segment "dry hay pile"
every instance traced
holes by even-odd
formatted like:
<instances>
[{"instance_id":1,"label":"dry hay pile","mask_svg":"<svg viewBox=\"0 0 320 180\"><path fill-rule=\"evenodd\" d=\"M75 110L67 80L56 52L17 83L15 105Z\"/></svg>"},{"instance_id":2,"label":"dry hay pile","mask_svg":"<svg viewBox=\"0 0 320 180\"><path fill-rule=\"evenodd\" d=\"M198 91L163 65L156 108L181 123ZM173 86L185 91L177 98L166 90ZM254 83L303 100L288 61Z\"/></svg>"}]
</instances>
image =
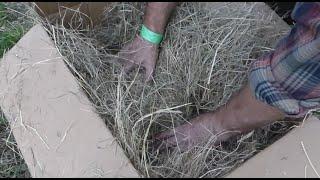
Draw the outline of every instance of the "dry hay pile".
<instances>
[{"instance_id":1,"label":"dry hay pile","mask_svg":"<svg viewBox=\"0 0 320 180\"><path fill-rule=\"evenodd\" d=\"M279 38L287 32L289 28L281 28L272 19L273 15L260 12L254 12L255 3L184 3L179 6L169 24L162 45L154 79L152 83L144 84L144 76L137 69L128 76L121 72L121 66L116 59L118 50L132 40L139 31L143 16L144 4L140 3L115 3L113 7L106 12L106 19L102 25L93 31L78 31L74 29L66 29L61 26L47 26L56 44L67 63L94 104L98 113L105 119L106 123L134 165L144 176L157 177L212 177L223 176L245 160L288 131L289 127L288 123L280 122L254 131L244 136L234 138L218 147L210 147L211 139L207 140L202 144L186 152L181 152L177 149L169 152L160 152L149 148L150 135L178 126L203 112L212 111L227 101L232 93L236 91L246 82L248 68L251 62L264 52L270 50ZM260 13L259 19L252 13ZM272 36L264 36L268 31Z\"/></svg>"}]
</instances>

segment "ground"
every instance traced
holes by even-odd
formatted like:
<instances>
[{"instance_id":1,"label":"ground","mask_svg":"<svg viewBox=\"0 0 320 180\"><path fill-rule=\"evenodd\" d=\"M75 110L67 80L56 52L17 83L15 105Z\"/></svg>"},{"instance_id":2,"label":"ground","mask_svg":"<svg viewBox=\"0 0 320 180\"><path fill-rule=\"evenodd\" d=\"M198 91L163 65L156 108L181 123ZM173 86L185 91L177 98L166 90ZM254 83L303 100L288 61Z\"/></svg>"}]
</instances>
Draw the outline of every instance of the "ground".
<instances>
[{"instance_id":1,"label":"ground","mask_svg":"<svg viewBox=\"0 0 320 180\"><path fill-rule=\"evenodd\" d=\"M0 109L0 178L12 178L19 177L23 178L30 177L27 167L19 151L16 147L16 143L9 127L9 125L5 118ZM2 58L3 54L12 47L23 35L29 27L24 23L19 22L19 18L16 14L9 10L7 8L20 10L23 6L22 4L14 3L4 3L0 2L0 58Z\"/></svg>"},{"instance_id":2,"label":"ground","mask_svg":"<svg viewBox=\"0 0 320 180\"><path fill-rule=\"evenodd\" d=\"M30 177L27 167L23 160L19 151L16 147L15 143L14 138L11 133L8 123L5 119L0 108L0 178L4 178L23 177ZM22 3L0 3L0 59L4 53L10 49L23 35L29 28L29 24L20 23L19 18L23 15L16 13L8 12L7 7L11 8L23 13L23 7ZM316 113L319 117L320 113Z\"/></svg>"}]
</instances>

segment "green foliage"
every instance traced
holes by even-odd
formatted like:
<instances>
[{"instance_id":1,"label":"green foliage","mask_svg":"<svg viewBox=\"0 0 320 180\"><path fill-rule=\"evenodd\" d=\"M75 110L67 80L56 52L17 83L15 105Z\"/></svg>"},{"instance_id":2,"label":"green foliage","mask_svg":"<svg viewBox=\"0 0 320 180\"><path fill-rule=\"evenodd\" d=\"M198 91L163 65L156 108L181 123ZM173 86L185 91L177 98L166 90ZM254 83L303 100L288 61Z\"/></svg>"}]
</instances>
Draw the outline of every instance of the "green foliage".
<instances>
[{"instance_id":1,"label":"green foliage","mask_svg":"<svg viewBox=\"0 0 320 180\"><path fill-rule=\"evenodd\" d=\"M6 51L9 49L22 37L24 33L23 28L22 26L18 24L14 24L9 21L8 18L5 7L5 4L1 2L0 3L0 57L2 57L5 51Z\"/></svg>"},{"instance_id":2,"label":"green foliage","mask_svg":"<svg viewBox=\"0 0 320 180\"><path fill-rule=\"evenodd\" d=\"M5 124L5 119L4 118L0 116L0 126Z\"/></svg>"},{"instance_id":3,"label":"green foliage","mask_svg":"<svg viewBox=\"0 0 320 180\"><path fill-rule=\"evenodd\" d=\"M26 165L20 154L16 153L18 150L15 145L15 141L13 136L12 136L10 128L8 123L4 117L0 108L0 150L1 154L0 159L0 178L25 178L30 177L30 175ZM12 14L5 8L8 7L7 3L0 2L0 59L6 51L13 47L16 43L23 35L26 28L24 24L17 20L19 16ZM12 6L16 6L20 4L17 3L16 4L12 4Z\"/></svg>"}]
</instances>

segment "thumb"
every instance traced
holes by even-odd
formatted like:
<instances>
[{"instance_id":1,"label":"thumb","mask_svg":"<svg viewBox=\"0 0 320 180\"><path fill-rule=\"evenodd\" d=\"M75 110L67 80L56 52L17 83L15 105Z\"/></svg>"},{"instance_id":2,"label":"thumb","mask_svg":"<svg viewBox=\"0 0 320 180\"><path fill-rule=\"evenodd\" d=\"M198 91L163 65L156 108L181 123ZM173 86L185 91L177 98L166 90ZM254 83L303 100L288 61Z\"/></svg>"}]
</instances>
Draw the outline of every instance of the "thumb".
<instances>
[{"instance_id":1,"label":"thumb","mask_svg":"<svg viewBox=\"0 0 320 180\"><path fill-rule=\"evenodd\" d=\"M146 74L145 73L145 78L146 82L148 82L152 79L153 79L154 66L145 66Z\"/></svg>"},{"instance_id":2,"label":"thumb","mask_svg":"<svg viewBox=\"0 0 320 180\"><path fill-rule=\"evenodd\" d=\"M135 64L131 62L127 61L124 65L123 69L126 74L127 74L134 68Z\"/></svg>"}]
</instances>

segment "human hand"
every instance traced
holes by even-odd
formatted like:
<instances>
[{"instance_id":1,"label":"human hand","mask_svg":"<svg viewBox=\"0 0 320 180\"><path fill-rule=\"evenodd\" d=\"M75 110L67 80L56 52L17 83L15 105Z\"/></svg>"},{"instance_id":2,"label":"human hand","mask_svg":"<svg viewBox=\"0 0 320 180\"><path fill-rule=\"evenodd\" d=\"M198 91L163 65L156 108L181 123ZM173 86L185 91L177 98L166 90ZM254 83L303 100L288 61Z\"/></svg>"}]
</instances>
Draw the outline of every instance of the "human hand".
<instances>
[{"instance_id":1,"label":"human hand","mask_svg":"<svg viewBox=\"0 0 320 180\"><path fill-rule=\"evenodd\" d=\"M225 105L221 106L214 112L204 113L193 119L190 122L177 127L175 129L166 131L156 135L154 139L157 140L155 144L156 148L163 149L165 144L168 148L178 146L183 151L187 150L203 142L207 143L209 139L208 138L214 137L213 146L227 140L231 137L237 135L247 133L257 128L262 127L285 117L285 114L278 109L256 99L249 86L247 83L239 92L235 93ZM159 145L161 141L163 143Z\"/></svg>"},{"instance_id":2,"label":"human hand","mask_svg":"<svg viewBox=\"0 0 320 180\"><path fill-rule=\"evenodd\" d=\"M123 70L127 73L128 73L135 67L140 65L140 66L144 67L145 71L145 76L146 82L150 81L153 77L153 75L157 59L158 59L159 50L159 46L151 43L143 39L139 36L137 35L135 39L130 43L126 45L120 50L119 54L118 54L120 59L123 60L124 64Z\"/></svg>"},{"instance_id":3,"label":"human hand","mask_svg":"<svg viewBox=\"0 0 320 180\"><path fill-rule=\"evenodd\" d=\"M193 119L189 122L175 128L155 135L154 139L156 142L153 147L162 149L169 148L178 147L180 151L184 151L188 150L197 145L203 143L213 137L214 137L212 145L216 145L223 141L227 140L231 135L230 133L226 133L218 117L212 112L206 113L200 115Z\"/></svg>"}]
</instances>

